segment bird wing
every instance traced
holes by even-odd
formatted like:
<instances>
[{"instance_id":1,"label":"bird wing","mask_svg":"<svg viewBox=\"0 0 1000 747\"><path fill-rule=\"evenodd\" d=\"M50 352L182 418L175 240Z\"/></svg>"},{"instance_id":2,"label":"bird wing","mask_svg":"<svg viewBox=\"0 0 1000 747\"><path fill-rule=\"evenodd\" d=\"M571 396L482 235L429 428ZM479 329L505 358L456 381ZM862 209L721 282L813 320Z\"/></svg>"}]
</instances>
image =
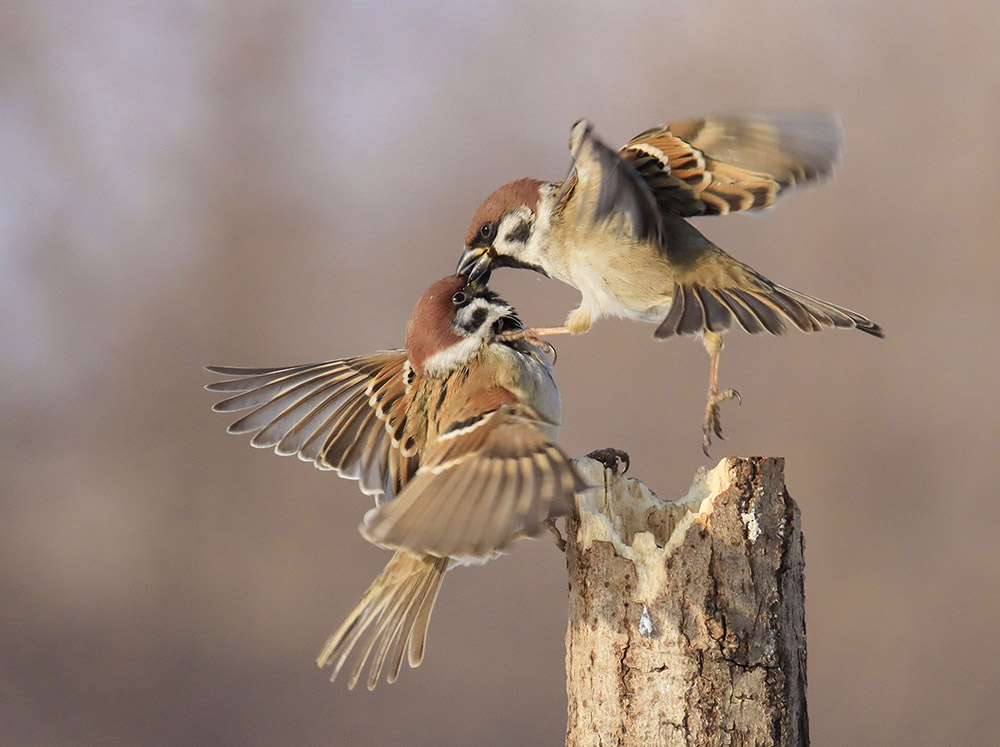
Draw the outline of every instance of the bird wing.
<instances>
[{"instance_id":1,"label":"bird wing","mask_svg":"<svg viewBox=\"0 0 1000 747\"><path fill-rule=\"evenodd\" d=\"M643 178L661 209L683 216L718 215L767 207L788 188L813 181L829 174L840 153L842 137L839 119L833 114L809 112L720 117L683 120L648 130L636 136L619 151Z\"/></svg>"},{"instance_id":2,"label":"bird wing","mask_svg":"<svg viewBox=\"0 0 1000 747\"><path fill-rule=\"evenodd\" d=\"M361 529L364 536L374 543L442 557L448 556L463 559L484 559L510 545L517 537L537 535L546 519L567 515L574 510L573 494L587 487L572 466L568 457L542 433L542 422L530 408L517 405L503 405L498 408L451 424L434 442L417 473L395 501L369 512Z\"/></svg>"},{"instance_id":3,"label":"bird wing","mask_svg":"<svg viewBox=\"0 0 1000 747\"><path fill-rule=\"evenodd\" d=\"M626 238L639 242L646 241L657 245L661 245L663 228L660 212L652 193L641 175L629 162L594 135L592 126L587 120L580 120L571 128L570 149L574 163L556 198L558 202L568 203L572 195L578 208L574 220L607 224L623 233Z\"/></svg>"},{"instance_id":4,"label":"bird wing","mask_svg":"<svg viewBox=\"0 0 1000 747\"><path fill-rule=\"evenodd\" d=\"M254 433L251 444L259 448L273 448L278 455L294 454L322 469L332 469L345 478L359 480L362 492L390 500L416 469L416 454L404 453L392 432L397 432L410 373L404 350L392 350L353 358L281 368L239 368L211 366L206 370L233 378L206 386L212 392L237 393L213 405L216 412L251 411L230 425L227 432L235 434Z\"/></svg>"}]
</instances>

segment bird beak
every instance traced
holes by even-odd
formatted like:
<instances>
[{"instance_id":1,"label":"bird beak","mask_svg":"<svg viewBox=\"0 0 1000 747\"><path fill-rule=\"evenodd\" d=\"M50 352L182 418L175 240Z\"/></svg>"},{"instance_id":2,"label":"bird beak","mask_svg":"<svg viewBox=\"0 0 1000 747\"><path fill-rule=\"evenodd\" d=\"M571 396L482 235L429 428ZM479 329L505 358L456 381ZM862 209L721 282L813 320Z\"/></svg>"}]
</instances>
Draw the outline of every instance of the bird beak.
<instances>
[{"instance_id":1,"label":"bird beak","mask_svg":"<svg viewBox=\"0 0 1000 747\"><path fill-rule=\"evenodd\" d=\"M484 283L488 281L491 267L495 257L493 249L489 247L466 247L459 261L456 274L467 276L470 282L478 282L481 278Z\"/></svg>"}]
</instances>

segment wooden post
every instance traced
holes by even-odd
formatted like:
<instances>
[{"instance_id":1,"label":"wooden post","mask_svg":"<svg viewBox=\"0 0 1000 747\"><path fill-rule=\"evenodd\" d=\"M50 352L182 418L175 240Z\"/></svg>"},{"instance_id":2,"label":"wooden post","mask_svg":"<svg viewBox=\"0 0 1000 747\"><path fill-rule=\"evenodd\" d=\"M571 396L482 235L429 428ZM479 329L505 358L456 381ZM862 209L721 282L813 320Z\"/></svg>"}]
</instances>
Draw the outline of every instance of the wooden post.
<instances>
[{"instance_id":1,"label":"wooden post","mask_svg":"<svg viewBox=\"0 0 1000 747\"><path fill-rule=\"evenodd\" d=\"M662 501L639 482L616 473L591 458L575 460L585 480L604 486L579 497L580 516L567 524L567 560L570 582L566 664L569 707L567 746L738 745L807 745L808 739L802 537L799 510L785 490L782 458L725 458L713 471L700 470L687 496L675 502Z\"/></svg>"}]
</instances>

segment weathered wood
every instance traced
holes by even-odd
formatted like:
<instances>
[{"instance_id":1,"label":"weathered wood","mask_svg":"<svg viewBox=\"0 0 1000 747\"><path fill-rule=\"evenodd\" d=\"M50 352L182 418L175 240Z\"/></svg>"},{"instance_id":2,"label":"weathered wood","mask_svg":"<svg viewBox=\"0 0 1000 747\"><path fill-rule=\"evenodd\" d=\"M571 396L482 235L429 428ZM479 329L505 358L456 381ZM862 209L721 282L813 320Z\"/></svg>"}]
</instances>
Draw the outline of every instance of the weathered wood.
<instances>
[{"instance_id":1,"label":"weathered wood","mask_svg":"<svg viewBox=\"0 0 1000 747\"><path fill-rule=\"evenodd\" d=\"M605 486L580 497L580 517L567 524L567 561L570 579L566 661L569 713L566 744L575 747L595 745L808 745L802 536L799 511L784 487L782 458L725 458L713 471L700 470L687 497L675 502L662 501L637 481L615 473L586 456L576 461L586 480Z\"/></svg>"}]
</instances>

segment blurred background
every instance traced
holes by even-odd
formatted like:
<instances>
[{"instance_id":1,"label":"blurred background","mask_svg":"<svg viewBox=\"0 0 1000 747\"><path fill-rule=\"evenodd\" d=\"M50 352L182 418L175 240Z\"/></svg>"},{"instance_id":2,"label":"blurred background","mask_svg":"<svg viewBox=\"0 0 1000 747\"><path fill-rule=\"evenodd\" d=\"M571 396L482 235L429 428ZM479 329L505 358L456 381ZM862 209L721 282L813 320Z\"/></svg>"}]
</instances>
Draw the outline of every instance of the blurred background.
<instances>
[{"instance_id":1,"label":"blurred background","mask_svg":"<svg viewBox=\"0 0 1000 747\"><path fill-rule=\"evenodd\" d=\"M7 744L559 744L564 732L565 568L551 541L524 542L498 562L450 573L436 609L424 664L374 693L329 684L313 658L389 557L356 533L367 502L351 483L226 435L227 417L211 413L204 364L273 365L309 362L397 346L414 300L430 282L453 271L471 212L494 187L519 176L562 179L570 163L566 143L572 121L587 115L610 144L671 118L781 107L837 109L843 118L847 150L835 179L791 197L768 214L697 221L710 238L780 283L847 305L885 326L884 342L848 330L770 339L729 335L720 382L740 389L745 402L722 407L728 438L705 460L699 439L709 361L699 343L653 341L653 327L607 320L582 339L556 339L564 410L563 445L575 455L611 444L632 453L632 472L665 498L684 494L697 467L730 454L786 456L788 490L801 506L806 540L810 723L815 744L995 744L1000 741L1000 588L997 377L998 262L1000 9L996 4L664 2L597 4L236 1L131 3L95 0L87 4L7 2L0 6L0 606L0 729ZM540 276L504 270L494 283L531 324L558 324L577 301L577 292Z\"/></svg>"}]
</instances>

